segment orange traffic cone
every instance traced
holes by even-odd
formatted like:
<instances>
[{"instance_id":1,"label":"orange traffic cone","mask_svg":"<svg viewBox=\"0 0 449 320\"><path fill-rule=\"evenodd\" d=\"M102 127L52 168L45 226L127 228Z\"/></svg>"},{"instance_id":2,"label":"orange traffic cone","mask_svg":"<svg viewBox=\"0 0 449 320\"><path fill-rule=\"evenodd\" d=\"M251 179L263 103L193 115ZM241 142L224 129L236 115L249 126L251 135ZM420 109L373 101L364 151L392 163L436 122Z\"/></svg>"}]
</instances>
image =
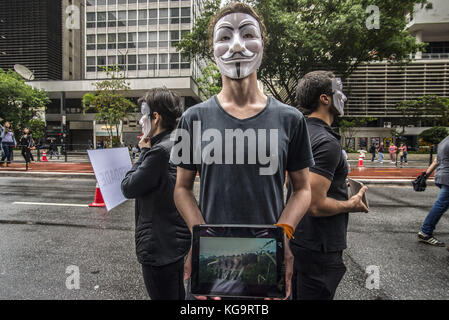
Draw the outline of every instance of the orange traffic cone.
<instances>
[{"instance_id":1,"label":"orange traffic cone","mask_svg":"<svg viewBox=\"0 0 449 320\"><path fill-rule=\"evenodd\" d=\"M46 152L44 149L42 159L41 161L44 162L48 162L47 155L46 157Z\"/></svg>"},{"instance_id":2,"label":"orange traffic cone","mask_svg":"<svg viewBox=\"0 0 449 320\"><path fill-rule=\"evenodd\" d=\"M101 192L97 182L96 186L95 197L94 202L88 205L90 207L105 207L105 205Z\"/></svg>"},{"instance_id":3,"label":"orange traffic cone","mask_svg":"<svg viewBox=\"0 0 449 320\"><path fill-rule=\"evenodd\" d=\"M364 155L363 152L360 152L359 159L357 167L363 167L363 159Z\"/></svg>"}]
</instances>

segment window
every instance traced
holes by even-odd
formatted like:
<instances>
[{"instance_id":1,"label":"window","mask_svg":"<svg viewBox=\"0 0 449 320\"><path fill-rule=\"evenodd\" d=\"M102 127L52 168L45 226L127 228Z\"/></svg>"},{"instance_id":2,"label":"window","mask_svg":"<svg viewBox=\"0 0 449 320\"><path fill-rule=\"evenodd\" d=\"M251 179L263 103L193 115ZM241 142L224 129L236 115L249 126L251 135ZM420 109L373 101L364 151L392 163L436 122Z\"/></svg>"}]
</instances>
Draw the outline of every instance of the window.
<instances>
[{"instance_id":1,"label":"window","mask_svg":"<svg viewBox=\"0 0 449 320\"><path fill-rule=\"evenodd\" d=\"M141 4L146 4L147 2L147 0L138 0L138 3Z\"/></svg>"},{"instance_id":2,"label":"window","mask_svg":"<svg viewBox=\"0 0 449 320\"><path fill-rule=\"evenodd\" d=\"M181 58L181 68L184 69L190 69L190 60L188 55L180 54Z\"/></svg>"},{"instance_id":3,"label":"window","mask_svg":"<svg viewBox=\"0 0 449 320\"><path fill-rule=\"evenodd\" d=\"M180 65L179 66L180 58L179 53L174 53L170 54L170 69L179 69Z\"/></svg>"},{"instance_id":4,"label":"window","mask_svg":"<svg viewBox=\"0 0 449 320\"><path fill-rule=\"evenodd\" d=\"M121 5L126 5L127 1L125 0L118 0L118 4Z\"/></svg>"},{"instance_id":5,"label":"window","mask_svg":"<svg viewBox=\"0 0 449 320\"><path fill-rule=\"evenodd\" d=\"M118 11L118 24L116 24L120 27L121 26L126 26L126 20L127 18L126 11Z\"/></svg>"},{"instance_id":6,"label":"window","mask_svg":"<svg viewBox=\"0 0 449 320\"><path fill-rule=\"evenodd\" d=\"M136 48L137 46L137 33L128 33L128 48Z\"/></svg>"},{"instance_id":7,"label":"window","mask_svg":"<svg viewBox=\"0 0 449 320\"><path fill-rule=\"evenodd\" d=\"M159 24L168 24L168 9L159 9Z\"/></svg>"},{"instance_id":8,"label":"window","mask_svg":"<svg viewBox=\"0 0 449 320\"><path fill-rule=\"evenodd\" d=\"M111 49L116 49L117 47L116 40L117 42L117 35L115 34L108 34L108 48Z\"/></svg>"},{"instance_id":9,"label":"window","mask_svg":"<svg viewBox=\"0 0 449 320\"><path fill-rule=\"evenodd\" d=\"M97 0L97 4L98 6L102 5L106 5L106 0Z\"/></svg>"},{"instance_id":10,"label":"window","mask_svg":"<svg viewBox=\"0 0 449 320\"><path fill-rule=\"evenodd\" d=\"M94 35L87 35L86 43L86 49L89 50L95 50L96 38L96 36Z\"/></svg>"},{"instance_id":11,"label":"window","mask_svg":"<svg viewBox=\"0 0 449 320\"><path fill-rule=\"evenodd\" d=\"M168 54L159 54L159 70L164 70L168 69Z\"/></svg>"},{"instance_id":12,"label":"window","mask_svg":"<svg viewBox=\"0 0 449 320\"><path fill-rule=\"evenodd\" d=\"M168 31L160 31L159 34L159 47L168 47Z\"/></svg>"},{"instance_id":13,"label":"window","mask_svg":"<svg viewBox=\"0 0 449 320\"><path fill-rule=\"evenodd\" d=\"M87 22L86 27L89 28L95 28L96 14L97 13L93 13L89 12L88 14L87 12Z\"/></svg>"},{"instance_id":14,"label":"window","mask_svg":"<svg viewBox=\"0 0 449 320\"><path fill-rule=\"evenodd\" d=\"M118 47L119 49L123 48L127 48L126 47L127 38L126 33L118 33Z\"/></svg>"},{"instance_id":15,"label":"window","mask_svg":"<svg viewBox=\"0 0 449 320\"><path fill-rule=\"evenodd\" d=\"M86 5L89 6L94 6L95 4L95 0L86 0Z\"/></svg>"},{"instance_id":16,"label":"window","mask_svg":"<svg viewBox=\"0 0 449 320\"><path fill-rule=\"evenodd\" d=\"M147 32L139 32L138 35L138 44L139 48L147 48Z\"/></svg>"},{"instance_id":17,"label":"window","mask_svg":"<svg viewBox=\"0 0 449 320\"><path fill-rule=\"evenodd\" d=\"M141 70L147 70L147 55L138 55L138 69Z\"/></svg>"},{"instance_id":18,"label":"window","mask_svg":"<svg viewBox=\"0 0 449 320\"><path fill-rule=\"evenodd\" d=\"M126 70L126 64L125 66L126 62L125 59L126 59L125 55L119 55L118 58L118 68L121 70Z\"/></svg>"},{"instance_id":19,"label":"window","mask_svg":"<svg viewBox=\"0 0 449 320\"><path fill-rule=\"evenodd\" d=\"M171 46L174 47L178 42L179 44L179 31L177 30L175 31L170 31L170 36Z\"/></svg>"},{"instance_id":20,"label":"window","mask_svg":"<svg viewBox=\"0 0 449 320\"><path fill-rule=\"evenodd\" d=\"M135 4L137 1L138 0L128 0L128 4Z\"/></svg>"},{"instance_id":21,"label":"window","mask_svg":"<svg viewBox=\"0 0 449 320\"><path fill-rule=\"evenodd\" d=\"M111 66L115 65L117 62L116 56L108 56L108 65Z\"/></svg>"},{"instance_id":22,"label":"window","mask_svg":"<svg viewBox=\"0 0 449 320\"><path fill-rule=\"evenodd\" d=\"M141 25L147 25L147 17L148 11L146 10L140 10L138 11L139 15L139 20L138 24Z\"/></svg>"},{"instance_id":23,"label":"window","mask_svg":"<svg viewBox=\"0 0 449 320\"><path fill-rule=\"evenodd\" d=\"M132 10L128 11L128 25L131 26L136 26L137 15L137 11L135 10Z\"/></svg>"},{"instance_id":24,"label":"window","mask_svg":"<svg viewBox=\"0 0 449 320\"><path fill-rule=\"evenodd\" d=\"M97 37L97 49L101 50L102 49L106 49L106 34L98 34Z\"/></svg>"},{"instance_id":25,"label":"window","mask_svg":"<svg viewBox=\"0 0 449 320\"><path fill-rule=\"evenodd\" d=\"M157 25L157 13L158 15L157 9L150 9L149 11L148 9L149 17L149 25Z\"/></svg>"},{"instance_id":26,"label":"window","mask_svg":"<svg viewBox=\"0 0 449 320\"><path fill-rule=\"evenodd\" d=\"M97 70L100 71L104 71L104 67L106 66L106 57L104 56L98 56L97 59Z\"/></svg>"},{"instance_id":27,"label":"window","mask_svg":"<svg viewBox=\"0 0 449 320\"><path fill-rule=\"evenodd\" d=\"M106 27L106 16L107 18L106 12L98 12L97 15L97 27L99 28Z\"/></svg>"},{"instance_id":28,"label":"window","mask_svg":"<svg viewBox=\"0 0 449 320\"><path fill-rule=\"evenodd\" d=\"M156 70L157 68L157 55L155 54L152 54L148 55L148 69L151 70Z\"/></svg>"},{"instance_id":29,"label":"window","mask_svg":"<svg viewBox=\"0 0 449 320\"><path fill-rule=\"evenodd\" d=\"M117 24L117 16L115 12L108 12L108 26L111 27L115 27Z\"/></svg>"},{"instance_id":30,"label":"window","mask_svg":"<svg viewBox=\"0 0 449 320\"><path fill-rule=\"evenodd\" d=\"M181 23L189 23L191 22L190 13L190 7L184 7L182 8L181 9Z\"/></svg>"},{"instance_id":31,"label":"window","mask_svg":"<svg viewBox=\"0 0 449 320\"><path fill-rule=\"evenodd\" d=\"M173 24L178 24L180 20L179 21L180 13L180 8L171 8L170 11L170 23Z\"/></svg>"},{"instance_id":32,"label":"window","mask_svg":"<svg viewBox=\"0 0 449 320\"><path fill-rule=\"evenodd\" d=\"M157 32L155 31L151 31L153 32L149 32L149 44L148 42L149 48L156 48L157 46Z\"/></svg>"},{"instance_id":33,"label":"window","mask_svg":"<svg viewBox=\"0 0 449 320\"><path fill-rule=\"evenodd\" d=\"M108 0L108 5L116 5L117 4L117 0Z\"/></svg>"},{"instance_id":34,"label":"window","mask_svg":"<svg viewBox=\"0 0 449 320\"><path fill-rule=\"evenodd\" d=\"M94 57L87 57L87 61L86 65L87 65L86 71L89 72L95 72L96 70L96 58Z\"/></svg>"},{"instance_id":35,"label":"window","mask_svg":"<svg viewBox=\"0 0 449 320\"><path fill-rule=\"evenodd\" d=\"M128 70L136 70L136 55L129 55L128 58Z\"/></svg>"}]
</instances>

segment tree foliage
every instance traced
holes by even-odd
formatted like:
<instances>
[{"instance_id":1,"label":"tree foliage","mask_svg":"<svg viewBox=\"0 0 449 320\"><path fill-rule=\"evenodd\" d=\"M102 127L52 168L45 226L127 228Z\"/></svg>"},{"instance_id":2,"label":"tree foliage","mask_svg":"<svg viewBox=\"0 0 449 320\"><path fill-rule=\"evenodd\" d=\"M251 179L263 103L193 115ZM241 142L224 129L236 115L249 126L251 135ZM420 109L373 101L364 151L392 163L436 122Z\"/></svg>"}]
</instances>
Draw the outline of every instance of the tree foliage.
<instances>
[{"instance_id":1,"label":"tree foliage","mask_svg":"<svg viewBox=\"0 0 449 320\"><path fill-rule=\"evenodd\" d=\"M33 123L40 121L42 124L42 120L34 120L35 119L39 119L39 113L44 111L46 106L50 103L50 99L45 91L34 88L26 84L24 79L14 71L11 70L7 71L0 69L0 118L11 123L13 129L16 137L20 137L22 133L22 129L27 127L33 130ZM35 136L36 132L32 134Z\"/></svg>"},{"instance_id":2,"label":"tree foliage","mask_svg":"<svg viewBox=\"0 0 449 320\"><path fill-rule=\"evenodd\" d=\"M205 99L207 99L219 93L222 87L221 82L221 76L219 71L217 67L213 62L209 62L207 66L202 69L202 75L197 78L196 80L201 91Z\"/></svg>"},{"instance_id":3,"label":"tree foliage","mask_svg":"<svg viewBox=\"0 0 449 320\"><path fill-rule=\"evenodd\" d=\"M286 103L295 104L295 88L298 80L306 73L315 70L322 69L334 71L345 80L362 62L386 60L393 62L407 62L411 53L422 49L424 45L416 42L406 29L406 13L412 12L415 4L425 5L427 0L326 0L246 0L245 2L253 6L262 17L267 28L268 36L264 43L264 58L259 71L259 78L274 97ZM209 22L220 6L220 0L205 0L203 13L196 21L191 33L184 37L178 45L179 49L190 56L213 61L213 55L210 49L208 26ZM372 12L366 12L369 5L378 6L380 14L379 21L379 29L368 28L366 22L370 19Z\"/></svg>"},{"instance_id":4,"label":"tree foliage","mask_svg":"<svg viewBox=\"0 0 449 320\"><path fill-rule=\"evenodd\" d=\"M426 95L416 99L403 101L396 105L396 109L402 113L401 122L401 126L404 127L412 122L416 122L417 120L430 119L435 126L449 126L449 98L441 97L434 95Z\"/></svg>"},{"instance_id":5,"label":"tree foliage","mask_svg":"<svg viewBox=\"0 0 449 320\"><path fill-rule=\"evenodd\" d=\"M419 135L419 139L422 139L422 141L429 143L433 145L437 145L445 138L449 135L449 131L448 128L440 126L436 126L431 128L424 131Z\"/></svg>"},{"instance_id":6,"label":"tree foliage","mask_svg":"<svg viewBox=\"0 0 449 320\"><path fill-rule=\"evenodd\" d=\"M118 145L121 135L119 128L120 122L128 117L129 113L135 108L135 104L130 100L126 98L126 92L130 90L129 84L123 73L115 66L111 66L103 69L107 75L108 79L94 83L96 90L93 94L89 93L85 94L82 101L84 112L90 109L97 111L96 119L100 122L105 124L110 140L110 144L114 147ZM114 135L114 128L115 130L115 138Z\"/></svg>"}]
</instances>

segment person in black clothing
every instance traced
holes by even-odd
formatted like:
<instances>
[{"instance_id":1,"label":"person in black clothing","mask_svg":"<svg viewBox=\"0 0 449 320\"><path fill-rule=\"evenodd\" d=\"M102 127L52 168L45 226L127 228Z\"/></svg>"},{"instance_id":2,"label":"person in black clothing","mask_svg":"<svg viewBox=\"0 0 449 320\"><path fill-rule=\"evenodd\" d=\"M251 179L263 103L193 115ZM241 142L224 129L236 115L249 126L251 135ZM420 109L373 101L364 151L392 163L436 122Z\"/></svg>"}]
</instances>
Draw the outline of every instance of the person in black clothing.
<instances>
[{"instance_id":1,"label":"person in black clothing","mask_svg":"<svg viewBox=\"0 0 449 320\"><path fill-rule=\"evenodd\" d=\"M292 295L293 299L302 300L329 300L333 298L338 285L346 271L342 258L342 252L346 247L346 240L348 220L348 212L368 212L368 208L362 203L362 197L368 188L363 187L359 193L348 199L348 189L346 180L348 173L348 168L346 160L343 154L339 135L332 130L330 126L338 115L343 115L346 98L343 93L340 79L335 77L332 72L324 71L317 71L306 74L299 82L297 88L297 100L300 106L308 115L307 124L315 163L310 169L310 182L312 193L311 204L307 213L297 226L293 238L290 242L291 249L295 258Z\"/></svg>"},{"instance_id":2,"label":"person in black clothing","mask_svg":"<svg viewBox=\"0 0 449 320\"><path fill-rule=\"evenodd\" d=\"M32 158L31 151L31 149L33 145L33 141L32 136L28 128L24 128L24 133L20 139L19 143L21 146L21 152L27 164L31 162Z\"/></svg>"},{"instance_id":3,"label":"person in black clothing","mask_svg":"<svg viewBox=\"0 0 449 320\"><path fill-rule=\"evenodd\" d=\"M376 147L373 143L370 148L370 152L372 155L371 162L374 162L376 155Z\"/></svg>"},{"instance_id":4,"label":"person in black clothing","mask_svg":"<svg viewBox=\"0 0 449 320\"><path fill-rule=\"evenodd\" d=\"M122 192L126 198L135 198L135 228L136 251L138 260L142 265L143 278L149 295L152 300L185 300L185 292L183 278L184 258L190 248L191 236L190 232L175 206L173 195L176 178L176 166L169 163L170 154L173 144L170 140L170 134L177 124L177 119L181 114L181 105L180 98L174 93L164 88L151 89L139 102L142 106L143 117L141 123L148 135L143 135L139 145L142 151L139 158L132 168L125 176L121 184Z\"/></svg>"}]
</instances>

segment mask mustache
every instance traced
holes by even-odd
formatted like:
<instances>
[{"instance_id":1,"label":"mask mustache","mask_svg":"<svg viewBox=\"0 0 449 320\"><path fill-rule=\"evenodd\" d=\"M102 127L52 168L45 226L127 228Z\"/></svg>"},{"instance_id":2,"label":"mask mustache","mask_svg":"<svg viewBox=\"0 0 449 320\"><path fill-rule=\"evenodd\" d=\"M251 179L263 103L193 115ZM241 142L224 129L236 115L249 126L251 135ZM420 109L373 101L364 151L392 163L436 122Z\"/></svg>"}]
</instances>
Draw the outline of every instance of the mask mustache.
<instances>
[{"instance_id":1,"label":"mask mustache","mask_svg":"<svg viewBox=\"0 0 449 320\"><path fill-rule=\"evenodd\" d=\"M226 62L243 59L249 59L253 58L256 54L251 52L247 50L244 51L246 52L227 53L221 57L222 60Z\"/></svg>"}]
</instances>

